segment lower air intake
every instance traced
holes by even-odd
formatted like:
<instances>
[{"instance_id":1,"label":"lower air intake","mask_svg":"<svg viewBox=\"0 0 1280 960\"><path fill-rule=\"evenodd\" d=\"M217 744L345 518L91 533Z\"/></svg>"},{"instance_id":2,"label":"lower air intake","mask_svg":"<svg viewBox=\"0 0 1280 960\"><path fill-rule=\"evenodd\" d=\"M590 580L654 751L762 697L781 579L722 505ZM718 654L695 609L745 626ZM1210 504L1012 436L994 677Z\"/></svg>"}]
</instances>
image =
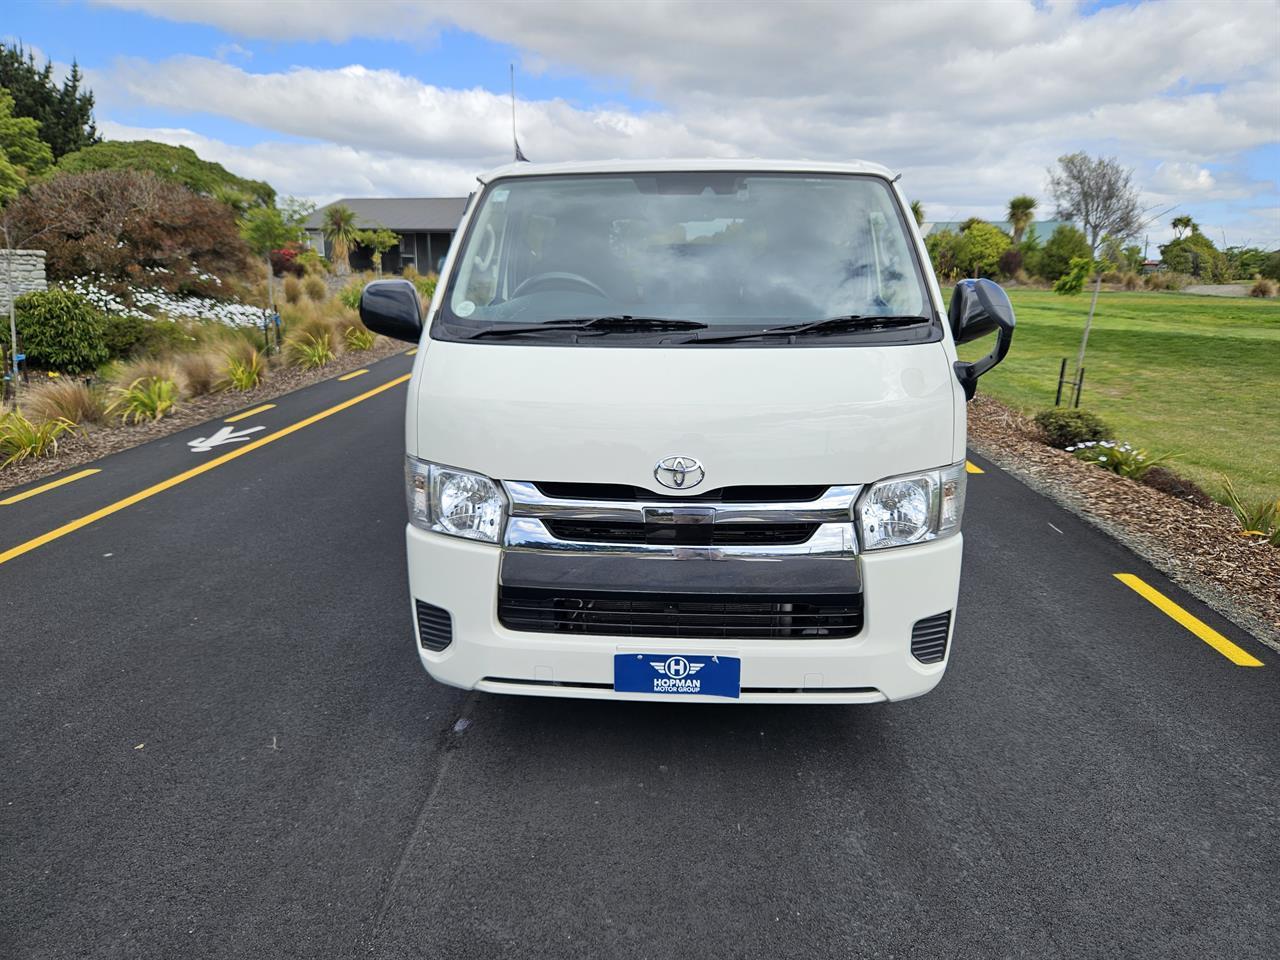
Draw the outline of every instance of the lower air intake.
<instances>
[{"instance_id":1,"label":"lower air intake","mask_svg":"<svg viewBox=\"0 0 1280 960\"><path fill-rule=\"evenodd\" d=\"M913 626L911 638L911 652L919 662L930 664L942 661L946 655L951 612L941 614L919 620Z\"/></svg>"},{"instance_id":2,"label":"lower air intake","mask_svg":"<svg viewBox=\"0 0 1280 960\"><path fill-rule=\"evenodd\" d=\"M420 643L426 649L437 652L444 650L450 645L452 638L451 616L447 610L416 600L416 612L419 630Z\"/></svg>"}]
</instances>

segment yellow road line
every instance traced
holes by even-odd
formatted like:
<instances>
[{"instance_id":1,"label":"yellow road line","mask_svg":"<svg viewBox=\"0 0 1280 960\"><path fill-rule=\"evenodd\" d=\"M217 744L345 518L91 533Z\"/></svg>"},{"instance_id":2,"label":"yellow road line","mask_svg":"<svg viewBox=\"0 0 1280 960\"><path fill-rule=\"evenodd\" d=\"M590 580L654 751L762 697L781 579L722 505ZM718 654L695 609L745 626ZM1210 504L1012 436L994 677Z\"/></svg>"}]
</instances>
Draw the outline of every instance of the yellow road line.
<instances>
[{"instance_id":1,"label":"yellow road line","mask_svg":"<svg viewBox=\"0 0 1280 960\"><path fill-rule=\"evenodd\" d=\"M87 469L1 500L0 505L7 505L14 504L47 491L100 472L100 469Z\"/></svg>"},{"instance_id":2,"label":"yellow road line","mask_svg":"<svg viewBox=\"0 0 1280 960\"><path fill-rule=\"evenodd\" d=\"M1115 578L1123 583L1238 666L1255 667L1263 666L1262 662L1168 598L1138 577L1127 573L1116 573Z\"/></svg>"},{"instance_id":3,"label":"yellow road line","mask_svg":"<svg viewBox=\"0 0 1280 960\"><path fill-rule=\"evenodd\" d=\"M223 421L226 423L234 423L271 409L275 409L276 404L267 403L227 418Z\"/></svg>"},{"instance_id":4,"label":"yellow road line","mask_svg":"<svg viewBox=\"0 0 1280 960\"><path fill-rule=\"evenodd\" d=\"M35 538L0 553L0 565L182 483L355 405L409 380L411 375L405 374L370 390L296 422L264 437L246 444L95 511Z\"/></svg>"},{"instance_id":5,"label":"yellow road line","mask_svg":"<svg viewBox=\"0 0 1280 960\"><path fill-rule=\"evenodd\" d=\"M364 374L369 373L368 369L360 369L338 377L338 381L347 381Z\"/></svg>"},{"instance_id":6,"label":"yellow road line","mask_svg":"<svg viewBox=\"0 0 1280 960\"><path fill-rule=\"evenodd\" d=\"M970 474L983 474L985 471L970 461L966 461L966 472Z\"/></svg>"},{"instance_id":7,"label":"yellow road line","mask_svg":"<svg viewBox=\"0 0 1280 960\"><path fill-rule=\"evenodd\" d=\"M405 354L407 356L411 356L415 355L418 351L417 347L408 350Z\"/></svg>"}]
</instances>

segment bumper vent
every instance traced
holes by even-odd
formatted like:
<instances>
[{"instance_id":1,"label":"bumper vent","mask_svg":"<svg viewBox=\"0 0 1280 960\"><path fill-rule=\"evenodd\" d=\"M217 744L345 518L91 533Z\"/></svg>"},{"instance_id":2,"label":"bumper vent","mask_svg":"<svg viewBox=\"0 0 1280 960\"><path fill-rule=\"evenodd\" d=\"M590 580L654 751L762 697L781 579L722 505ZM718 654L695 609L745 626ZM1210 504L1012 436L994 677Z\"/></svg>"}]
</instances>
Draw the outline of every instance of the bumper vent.
<instances>
[{"instance_id":1,"label":"bumper vent","mask_svg":"<svg viewBox=\"0 0 1280 960\"><path fill-rule=\"evenodd\" d=\"M450 645L452 638L451 614L444 609L416 600L416 612L421 645L426 649L438 652L444 650Z\"/></svg>"},{"instance_id":2,"label":"bumper vent","mask_svg":"<svg viewBox=\"0 0 1280 960\"><path fill-rule=\"evenodd\" d=\"M949 612L918 620L913 627L911 638L911 652L916 659L927 664L941 662L946 655L951 613Z\"/></svg>"},{"instance_id":3,"label":"bumper vent","mask_svg":"<svg viewBox=\"0 0 1280 960\"><path fill-rule=\"evenodd\" d=\"M708 594L588 591L502 586L499 593L499 620L505 628L525 632L560 632L592 635L682 638L775 638L779 639L846 638L860 632L864 615L861 594L842 594L741 596Z\"/></svg>"}]
</instances>

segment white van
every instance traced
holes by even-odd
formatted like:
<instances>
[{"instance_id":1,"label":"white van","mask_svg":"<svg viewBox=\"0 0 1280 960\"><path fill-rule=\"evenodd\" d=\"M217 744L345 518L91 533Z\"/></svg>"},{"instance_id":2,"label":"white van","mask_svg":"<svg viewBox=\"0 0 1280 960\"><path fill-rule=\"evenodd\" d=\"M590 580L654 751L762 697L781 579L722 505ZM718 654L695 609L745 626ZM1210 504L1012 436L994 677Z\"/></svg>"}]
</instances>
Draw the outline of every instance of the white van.
<instances>
[{"instance_id":1,"label":"white van","mask_svg":"<svg viewBox=\"0 0 1280 960\"><path fill-rule=\"evenodd\" d=\"M921 239L892 173L877 165L740 161L658 161L505 166L480 178L424 320L415 288L405 280L378 280L364 289L360 316L373 331L420 344L407 399L407 555L418 654L430 675L446 684L493 692L592 698L725 702L863 703L916 697L937 685L947 665L961 568L966 436L965 404L979 375L1004 358L1015 326L1009 300L990 280L961 282L947 315ZM993 353L974 364L958 362L954 345L994 331L999 332Z\"/></svg>"}]
</instances>

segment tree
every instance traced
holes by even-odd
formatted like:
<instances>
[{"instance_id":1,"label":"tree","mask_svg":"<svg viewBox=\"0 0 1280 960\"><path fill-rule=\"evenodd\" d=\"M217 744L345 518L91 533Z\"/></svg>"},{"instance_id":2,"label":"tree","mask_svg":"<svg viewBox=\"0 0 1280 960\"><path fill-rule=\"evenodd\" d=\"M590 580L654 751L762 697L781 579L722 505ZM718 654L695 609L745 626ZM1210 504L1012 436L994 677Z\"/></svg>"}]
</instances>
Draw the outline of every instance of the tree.
<instances>
[{"instance_id":1,"label":"tree","mask_svg":"<svg viewBox=\"0 0 1280 960\"><path fill-rule=\"evenodd\" d=\"M272 206L276 198L274 189L267 183L236 176L216 162L204 160L188 147L143 140L139 141L107 141L94 144L66 155L58 160L57 167L60 172L77 173L98 170L124 169L149 171L165 179L179 183L201 196L211 197L229 205L241 216L252 206Z\"/></svg>"},{"instance_id":2,"label":"tree","mask_svg":"<svg viewBox=\"0 0 1280 960\"><path fill-rule=\"evenodd\" d=\"M1122 242L1133 238L1142 227L1138 193L1132 182L1132 168L1123 168L1115 158L1091 158L1083 151L1059 157L1059 171L1050 171L1049 187L1056 201L1058 217L1080 222L1088 242L1090 260L1096 259L1100 242L1109 237ZM1077 382L1084 360L1089 336L1100 290L1102 271L1097 268L1094 290L1077 357L1075 372Z\"/></svg>"},{"instance_id":3,"label":"tree","mask_svg":"<svg viewBox=\"0 0 1280 960\"><path fill-rule=\"evenodd\" d=\"M20 245L28 245L37 237L46 254L46 268L51 279L69 279L93 274L128 297L136 287L152 287L183 294L224 295L220 279L244 276L252 256L239 233L230 208L147 172L111 170L57 176L37 183L8 206L5 221Z\"/></svg>"},{"instance_id":4,"label":"tree","mask_svg":"<svg viewBox=\"0 0 1280 960\"><path fill-rule=\"evenodd\" d=\"M99 141L93 117L94 96L91 91L80 89L83 78L75 62L60 88L53 78L53 65L49 60L43 68L36 67L34 55L20 44L0 46L0 86L8 89L15 101L13 111L16 116L32 118L40 124L40 138L48 143L55 159Z\"/></svg>"},{"instance_id":5,"label":"tree","mask_svg":"<svg viewBox=\"0 0 1280 960\"><path fill-rule=\"evenodd\" d=\"M976 221L967 226L958 237L955 248L956 267L967 277L992 277L998 273L1000 258L1011 245L1010 237L992 224L982 221Z\"/></svg>"},{"instance_id":6,"label":"tree","mask_svg":"<svg viewBox=\"0 0 1280 960\"><path fill-rule=\"evenodd\" d=\"M1038 260L1038 273L1046 280L1055 281L1068 272L1072 261L1081 258L1091 259L1091 252L1086 238L1080 230L1065 224L1057 227L1041 251Z\"/></svg>"},{"instance_id":7,"label":"tree","mask_svg":"<svg viewBox=\"0 0 1280 960\"><path fill-rule=\"evenodd\" d=\"M330 244L330 258L340 274L350 273L349 253L357 241L356 215L350 208L341 205L330 206L325 212L324 223L324 233Z\"/></svg>"},{"instance_id":8,"label":"tree","mask_svg":"<svg viewBox=\"0 0 1280 960\"><path fill-rule=\"evenodd\" d=\"M1012 229L1012 240L1015 245L1020 244L1025 230L1031 224L1038 201L1029 195L1020 195L1013 198L1009 201L1007 217Z\"/></svg>"},{"instance_id":9,"label":"tree","mask_svg":"<svg viewBox=\"0 0 1280 960\"><path fill-rule=\"evenodd\" d=\"M1132 169L1122 167L1115 158L1092 158L1082 152L1059 157L1059 171L1049 170L1049 185L1057 206L1057 217L1079 223L1088 241L1091 253L1096 254L1103 236L1110 236L1122 241L1130 239L1141 229L1141 215L1137 192L1132 183Z\"/></svg>"},{"instance_id":10,"label":"tree","mask_svg":"<svg viewBox=\"0 0 1280 960\"><path fill-rule=\"evenodd\" d=\"M0 184L0 204L15 196L19 188L47 171L53 161L51 149L39 136L39 124L30 117L13 116L13 99L6 89L0 88L0 159L11 172Z\"/></svg>"},{"instance_id":11,"label":"tree","mask_svg":"<svg viewBox=\"0 0 1280 960\"><path fill-rule=\"evenodd\" d=\"M925 238L926 249L938 277L949 281L954 279L958 274L956 251L958 235L949 229L939 231L931 231Z\"/></svg>"},{"instance_id":12,"label":"tree","mask_svg":"<svg viewBox=\"0 0 1280 960\"><path fill-rule=\"evenodd\" d=\"M922 226L925 221L925 210L921 202L917 200L910 203L910 210L917 226L918 227Z\"/></svg>"},{"instance_id":13,"label":"tree","mask_svg":"<svg viewBox=\"0 0 1280 960\"><path fill-rule=\"evenodd\" d=\"M1172 219L1171 224L1175 232L1175 239L1181 239L1186 232L1199 229L1190 215L1180 215Z\"/></svg>"},{"instance_id":14,"label":"tree","mask_svg":"<svg viewBox=\"0 0 1280 960\"><path fill-rule=\"evenodd\" d=\"M356 242L373 250L374 254L373 258L376 270L380 277L382 273L382 259L384 254L399 243L399 235L393 231L380 225L377 228L357 231L356 236Z\"/></svg>"},{"instance_id":15,"label":"tree","mask_svg":"<svg viewBox=\"0 0 1280 960\"><path fill-rule=\"evenodd\" d=\"M1230 279L1230 265L1227 257L1217 249L1208 236L1200 232L1198 226L1191 224L1191 232L1160 247L1161 259L1172 271L1190 275L1214 283L1220 283Z\"/></svg>"},{"instance_id":16,"label":"tree","mask_svg":"<svg viewBox=\"0 0 1280 960\"><path fill-rule=\"evenodd\" d=\"M271 253L293 244L301 243L304 237L303 223L314 209L314 204L290 196L285 198L279 206L255 207L247 211L238 224L241 236L251 251L266 262L269 303L274 311L274 271L271 261Z\"/></svg>"}]
</instances>

